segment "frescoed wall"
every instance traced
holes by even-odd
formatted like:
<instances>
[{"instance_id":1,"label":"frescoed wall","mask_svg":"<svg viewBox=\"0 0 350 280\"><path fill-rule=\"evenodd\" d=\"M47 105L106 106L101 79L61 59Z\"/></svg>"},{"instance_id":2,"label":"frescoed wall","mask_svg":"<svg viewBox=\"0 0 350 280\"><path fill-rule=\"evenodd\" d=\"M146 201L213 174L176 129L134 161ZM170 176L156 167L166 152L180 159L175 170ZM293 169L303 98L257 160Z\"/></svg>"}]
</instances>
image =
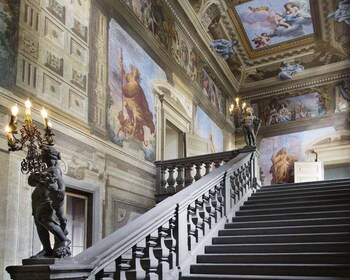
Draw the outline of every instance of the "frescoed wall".
<instances>
[{"instance_id":1,"label":"frescoed wall","mask_svg":"<svg viewBox=\"0 0 350 280\"><path fill-rule=\"evenodd\" d=\"M208 116L201 108L197 107L197 108L194 125L194 132L196 135L208 140L209 140L210 144L210 153L215 153L224 151L223 150L223 135L222 131Z\"/></svg>"},{"instance_id":2,"label":"frescoed wall","mask_svg":"<svg viewBox=\"0 0 350 280\"><path fill-rule=\"evenodd\" d=\"M165 48L182 68L193 82L203 88L204 78L208 77L208 92L207 96L215 108L221 113L223 113L222 98L222 94L218 87L203 68L204 64L199 56L197 51L193 44L175 22L168 12L166 8L161 5L159 1L149 0L133 0L135 1L124 0L124 2L133 12L137 17L152 33L155 37Z\"/></svg>"},{"instance_id":3,"label":"frescoed wall","mask_svg":"<svg viewBox=\"0 0 350 280\"><path fill-rule=\"evenodd\" d=\"M278 123L282 123L292 121L311 118L324 115L326 114L326 111L329 105L329 98L326 94L321 94L318 92L314 92L300 96L296 96L277 100L268 101L268 103L263 104L263 111L264 113L262 117L264 120L266 125L270 125Z\"/></svg>"},{"instance_id":4,"label":"frescoed wall","mask_svg":"<svg viewBox=\"0 0 350 280\"><path fill-rule=\"evenodd\" d=\"M109 75L110 103L108 123L109 127L109 134L113 142L121 146L127 143L137 150L143 150L145 160L151 161L155 161L155 133L156 119L155 112L154 95L152 91L152 82L155 80L166 80L166 76L164 72L147 54L113 19L109 26Z\"/></svg>"},{"instance_id":5,"label":"frescoed wall","mask_svg":"<svg viewBox=\"0 0 350 280\"><path fill-rule=\"evenodd\" d=\"M317 139L333 133L336 130L332 127L318 129L295 133L272 137L262 139L258 147L259 151L261 155L260 160L260 165L262 172L262 177L263 185L275 184L284 182L288 183L293 182L294 170L294 161L307 161L307 155L305 149L309 143Z\"/></svg>"},{"instance_id":6,"label":"frescoed wall","mask_svg":"<svg viewBox=\"0 0 350 280\"><path fill-rule=\"evenodd\" d=\"M169 50L170 44L170 40L169 35L173 27L174 22L167 10L162 6L161 1L149 0L123 0L126 5L131 9L144 26L150 30L156 38L165 48Z\"/></svg>"},{"instance_id":7,"label":"frescoed wall","mask_svg":"<svg viewBox=\"0 0 350 280\"><path fill-rule=\"evenodd\" d=\"M190 77L192 81L198 84L199 80L199 69L202 64L196 50L191 42L187 38L182 31L177 25L174 25L171 30L171 55L181 67L185 70L186 74Z\"/></svg>"},{"instance_id":8,"label":"frescoed wall","mask_svg":"<svg viewBox=\"0 0 350 280\"><path fill-rule=\"evenodd\" d=\"M18 0L1 0L0 3L0 66L0 86L7 87L14 85L15 81L16 69L15 61L16 61L18 42L18 27L19 23L20 1Z\"/></svg>"},{"instance_id":9,"label":"frescoed wall","mask_svg":"<svg viewBox=\"0 0 350 280\"><path fill-rule=\"evenodd\" d=\"M256 49L285 42L291 40L313 34L313 29L310 11L310 5L309 0L296 0L292 1L282 0L255 0L236 6L235 9L240 19L249 42L250 42L252 49Z\"/></svg>"},{"instance_id":10,"label":"frescoed wall","mask_svg":"<svg viewBox=\"0 0 350 280\"><path fill-rule=\"evenodd\" d=\"M203 94L207 97L215 108L221 113L223 113L222 99L222 95L220 90L219 89L204 69L202 69L201 80L201 86Z\"/></svg>"}]
</instances>

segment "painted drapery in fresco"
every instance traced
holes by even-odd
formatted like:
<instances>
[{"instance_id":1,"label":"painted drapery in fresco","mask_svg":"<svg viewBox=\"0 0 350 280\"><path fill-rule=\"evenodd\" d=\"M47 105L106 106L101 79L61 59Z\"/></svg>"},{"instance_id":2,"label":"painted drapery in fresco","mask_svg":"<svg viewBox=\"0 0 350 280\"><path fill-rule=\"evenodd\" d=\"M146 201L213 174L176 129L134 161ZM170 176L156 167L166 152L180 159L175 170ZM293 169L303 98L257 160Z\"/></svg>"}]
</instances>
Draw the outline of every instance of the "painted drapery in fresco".
<instances>
[{"instance_id":1,"label":"painted drapery in fresco","mask_svg":"<svg viewBox=\"0 0 350 280\"><path fill-rule=\"evenodd\" d=\"M310 5L309 0L294 0L290 1L286 0L255 0L236 6L235 8L243 26L245 32L251 45L252 49L257 49L289 41L294 39L313 34L313 29L310 11Z\"/></svg>"},{"instance_id":2,"label":"painted drapery in fresco","mask_svg":"<svg viewBox=\"0 0 350 280\"><path fill-rule=\"evenodd\" d=\"M155 80L166 80L166 76L164 72L130 36L112 19L109 28L109 75L110 103L108 123L110 136L113 142L121 146L127 143L131 147L135 150L142 150L144 153L144 159L150 161L154 161L156 144L155 139L155 133L156 119L155 112L154 95L152 91L152 82Z\"/></svg>"},{"instance_id":3,"label":"painted drapery in fresco","mask_svg":"<svg viewBox=\"0 0 350 280\"><path fill-rule=\"evenodd\" d=\"M209 153L213 153L222 152L223 150L223 135L222 131L209 117L201 108L197 107L194 126L194 131L196 135L208 140L210 145L209 149Z\"/></svg>"}]
</instances>

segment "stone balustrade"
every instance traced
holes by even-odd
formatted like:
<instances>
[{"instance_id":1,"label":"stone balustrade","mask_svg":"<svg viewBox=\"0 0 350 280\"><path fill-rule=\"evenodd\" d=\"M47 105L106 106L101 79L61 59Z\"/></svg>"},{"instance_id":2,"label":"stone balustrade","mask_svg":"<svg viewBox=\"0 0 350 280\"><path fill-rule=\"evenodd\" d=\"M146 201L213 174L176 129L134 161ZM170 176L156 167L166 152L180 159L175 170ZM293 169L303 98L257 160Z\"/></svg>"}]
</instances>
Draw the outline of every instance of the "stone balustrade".
<instances>
[{"instance_id":1,"label":"stone balustrade","mask_svg":"<svg viewBox=\"0 0 350 280\"><path fill-rule=\"evenodd\" d=\"M180 275L185 272L199 247L203 247L203 242L229 218L242 202L255 188L259 187L257 159L258 153L252 148L243 150L215 155L210 163L217 163L215 169L207 173L200 180L197 175L196 181L181 191L162 201L153 208L133 221L69 260L57 261L47 269L47 275L40 279L92 279L101 280L124 279L179 279ZM23 279L23 275L32 277L25 266L7 267L13 279ZM163 182L160 186L182 185L179 173L176 179L172 176L170 170L166 185L164 184L165 176L159 175ZM210 160L198 160L200 157L195 157L196 161L185 159L177 161L177 166L195 165L201 163L207 165ZM172 164L168 160L164 166L164 162L156 162L160 170L171 169ZM78 278L74 267L86 270ZM70 270L73 278L68 277ZM227 163L221 166L222 161ZM91 269L88 273L86 269Z\"/></svg>"}]
</instances>

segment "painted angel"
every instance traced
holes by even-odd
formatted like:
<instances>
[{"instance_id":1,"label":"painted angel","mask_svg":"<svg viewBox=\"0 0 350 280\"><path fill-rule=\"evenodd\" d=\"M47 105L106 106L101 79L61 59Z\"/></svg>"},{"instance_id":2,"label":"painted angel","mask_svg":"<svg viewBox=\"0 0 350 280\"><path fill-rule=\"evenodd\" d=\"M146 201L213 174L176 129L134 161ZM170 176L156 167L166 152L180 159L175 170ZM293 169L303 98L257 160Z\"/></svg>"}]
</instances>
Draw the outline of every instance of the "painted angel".
<instances>
[{"instance_id":1,"label":"painted angel","mask_svg":"<svg viewBox=\"0 0 350 280\"><path fill-rule=\"evenodd\" d=\"M263 46L268 46L272 36L273 36L272 34L268 34L265 32L264 32L259 35L255 34L256 36L256 37L252 39L253 44L254 43L256 48L265 47Z\"/></svg>"},{"instance_id":2,"label":"painted angel","mask_svg":"<svg viewBox=\"0 0 350 280\"><path fill-rule=\"evenodd\" d=\"M283 8L283 12L282 14L275 12L275 16L274 20L277 26L274 32L276 36L289 36L287 37L294 36L292 37L303 35L304 33L303 29L303 25L307 25L311 24L311 19L310 8L308 2L304 0L295 0L293 1L289 1L284 4Z\"/></svg>"},{"instance_id":3,"label":"painted angel","mask_svg":"<svg viewBox=\"0 0 350 280\"><path fill-rule=\"evenodd\" d=\"M298 64L291 64L287 62L283 62L280 68L281 70L278 76L281 80L291 80L294 73L300 72L304 70L304 68L302 65Z\"/></svg>"},{"instance_id":4,"label":"painted angel","mask_svg":"<svg viewBox=\"0 0 350 280\"><path fill-rule=\"evenodd\" d=\"M340 22L344 21L346 24L350 25L350 0L340 0L338 4L338 9L330 13L327 17L328 19L332 18Z\"/></svg>"},{"instance_id":5,"label":"painted angel","mask_svg":"<svg viewBox=\"0 0 350 280\"><path fill-rule=\"evenodd\" d=\"M237 55L237 52L232 48L238 44L238 40L236 39L231 40L233 41L229 41L225 39L216 39L218 40L214 40L210 43L210 47L213 49L226 60L228 59L230 54Z\"/></svg>"}]
</instances>

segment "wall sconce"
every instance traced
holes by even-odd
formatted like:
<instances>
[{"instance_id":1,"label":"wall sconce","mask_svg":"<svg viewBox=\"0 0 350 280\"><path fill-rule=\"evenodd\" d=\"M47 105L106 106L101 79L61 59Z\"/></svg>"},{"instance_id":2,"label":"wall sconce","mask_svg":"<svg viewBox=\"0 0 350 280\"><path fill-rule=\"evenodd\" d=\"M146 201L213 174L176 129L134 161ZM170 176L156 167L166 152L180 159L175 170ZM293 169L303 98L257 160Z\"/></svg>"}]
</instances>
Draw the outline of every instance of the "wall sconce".
<instances>
[{"instance_id":1,"label":"wall sconce","mask_svg":"<svg viewBox=\"0 0 350 280\"><path fill-rule=\"evenodd\" d=\"M21 164L21 171L23 174L41 172L45 168L45 164L41 160L39 149L45 145L53 146L54 144L52 129L52 125L48 118L47 111L43 108L41 112L43 118L44 130L44 136L32 120L31 109L32 104L29 99L25 103L25 108L24 121L20 130L20 135L18 138L17 123L17 118L18 110L17 103L11 110L11 119L9 124L5 128L9 149L11 151L27 150L27 155Z\"/></svg>"}]
</instances>

